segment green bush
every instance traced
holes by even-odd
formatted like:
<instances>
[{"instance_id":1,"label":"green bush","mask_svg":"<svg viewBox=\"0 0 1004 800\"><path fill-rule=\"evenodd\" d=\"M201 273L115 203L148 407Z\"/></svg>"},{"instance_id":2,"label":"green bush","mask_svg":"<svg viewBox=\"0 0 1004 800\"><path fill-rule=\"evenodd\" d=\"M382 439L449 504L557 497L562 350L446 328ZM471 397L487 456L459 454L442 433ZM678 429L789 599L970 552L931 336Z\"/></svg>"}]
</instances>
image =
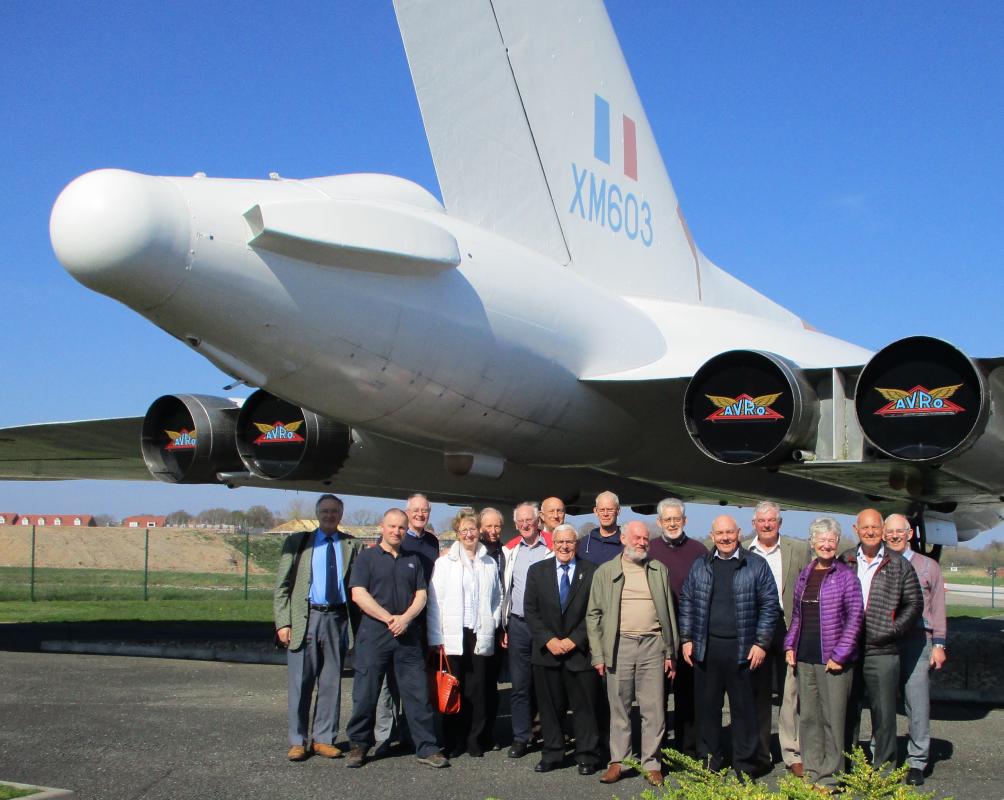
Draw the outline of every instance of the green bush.
<instances>
[{"instance_id":1,"label":"green bush","mask_svg":"<svg viewBox=\"0 0 1004 800\"><path fill-rule=\"evenodd\" d=\"M778 783L777 788L772 790L768 784L738 778L729 770L711 771L700 762L671 749L665 749L663 753L668 772L664 785L642 791L641 800L815 800L838 796L847 800L878 800L883 797L892 800L930 800L934 794L921 792L903 783L908 767L904 766L892 771L872 768L861 748L857 748L848 756L850 770L837 776L838 788L833 791L810 783L787 773ZM640 769L640 764L630 764L636 769Z\"/></svg>"}]
</instances>

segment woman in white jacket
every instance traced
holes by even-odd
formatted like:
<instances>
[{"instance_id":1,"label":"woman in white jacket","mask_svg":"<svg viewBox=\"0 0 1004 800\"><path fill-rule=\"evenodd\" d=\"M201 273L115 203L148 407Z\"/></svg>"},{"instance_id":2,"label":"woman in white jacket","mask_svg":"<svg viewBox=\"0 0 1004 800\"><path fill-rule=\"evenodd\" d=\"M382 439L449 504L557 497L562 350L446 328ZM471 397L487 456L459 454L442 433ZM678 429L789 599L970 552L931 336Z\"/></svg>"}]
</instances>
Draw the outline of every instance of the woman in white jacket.
<instances>
[{"instance_id":1,"label":"woman in white jacket","mask_svg":"<svg viewBox=\"0 0 1004 800\"><path fill-rule=\"evenodd\" d=\"M431 648L442 647L449 658L452 672L460 680L461 713L443 716L445 750L451 758L466 752L475 758L483 755L481 743L484 737L487 692L497 691L497 686L489 686L485 679L486 665L494 651L496 630L501 614L501 584L496 564L479 541L479 531L475 511L466 507L458 512L451 525L458 539L436 562L429 587L427 611L428 642Z\"/></svg>"}]
</instances>

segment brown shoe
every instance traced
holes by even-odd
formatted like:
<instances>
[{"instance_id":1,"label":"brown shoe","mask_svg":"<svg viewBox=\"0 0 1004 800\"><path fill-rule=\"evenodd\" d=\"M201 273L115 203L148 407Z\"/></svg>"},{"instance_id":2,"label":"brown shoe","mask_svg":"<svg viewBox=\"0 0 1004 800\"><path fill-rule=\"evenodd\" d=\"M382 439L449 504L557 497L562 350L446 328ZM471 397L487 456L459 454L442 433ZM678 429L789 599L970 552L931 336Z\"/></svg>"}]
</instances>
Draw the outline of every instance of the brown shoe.
<instances>
[{"instance_id":1,"label":"brown shoe","mask_svg":"<svg viewBox=\"0 0 1004 800\"><path fill-rule=\"evenodd\" d=\"M306 746L302 744L297 745L293 745L288 749L287 758L291 761L303 761L309 756L309 752Z\"/></svg>"},{"instance_id":2,"label":"brown shoe","mask_svg":"<svg viewBox=\"0 0 1004 800\"><path fill-rule=\"evenodd\" d=\"M664 779L661 771L656 769L657 770L650 770L645 774L645 778L652 786L658 786L662 785Z\"/></svg>"},{"instance_id":3,"label":"brown shoe","mask_svg":"<svg viewBox=\"0 0 1004 800\"><path fill-rule=\"evenodd\" d=\"M620 762L610 763L607 769L601 777L600 782L607 784L611 784L619 781L622 777L622 768Z\"/></svg>"},{"instance_id":4,"label":"brown shoe","mask_svg":"<svg viewBox=\"0 0 1004 800\"><path fill-rule=\"evenodd\" d=\"M796 777L801 778L804 776L804 767L802 762L793 762L788 768L792 774Z\"/></svg>"},{"instance_id":5,"label":"brown shoe","mask_svg":"<svg viewBox=\"0 0 1004 800\"><path fill-rule=\"evenodd\" d=\"M368 748L366 746L358 745L353 745L351 748L346 760L346 768L358 768L362 766L366 758Z\"/></svg>"},{"instance_id":6,"label":"brown shoe","mask_svg":"<svg viewBox=\"0 0 1004 800\"><path fill-rule=\"evenodd\" d=\"M322 757L335 759L343 756L342 750L332 744L329 744L314 742L312 747L313 753Z\"/></svg>"}]
</instances>

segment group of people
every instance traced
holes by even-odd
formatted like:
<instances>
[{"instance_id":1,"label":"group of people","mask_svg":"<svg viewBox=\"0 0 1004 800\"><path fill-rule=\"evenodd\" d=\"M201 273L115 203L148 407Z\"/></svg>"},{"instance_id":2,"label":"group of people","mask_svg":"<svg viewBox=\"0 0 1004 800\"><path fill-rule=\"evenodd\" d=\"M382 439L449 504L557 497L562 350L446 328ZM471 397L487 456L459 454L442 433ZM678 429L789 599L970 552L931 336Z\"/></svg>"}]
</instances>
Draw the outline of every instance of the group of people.
<instances>
[{"instance_id":1,"label":"group of people","mask_svg":"<svg viewBox=\"0 0 1004 800\"><path fill-rule=\"evenodd\" d=\"M901 689L909 722L908 783L922 785L930 749L928 672L946 662L944 588L937 562L910 549L913 530L904 516L864 509L853 524L859 545L839 554L840 524L827 516L811 522L808 542L783 535L778 504L764 500L753 509L753 536L745 542L733 516L715 517L707 543L687 536L684 502L669 497L656 506L657 537L640 519L619 525L619 500L607 491L596 498L597 526L580 538L566 519L561 498L517 504L512 515L518 536L504 542L502 512L462 508L451 521L456 540L446 548L429 528L430 501L419 493L383 515L378 544L368 547L339 529L344 504L334 495L322 495L317 504L318 529L290 535L283 544L274 603L277 640L288 649L289 760L347 755L346 766L357 767L389 744L397 725L406 725L420 763L443 768L456 756L480 757L496 743L499 674L508 667L512 740L507 755L519 759L532 749L539 720L540 758L533 770L544 773L564 766L571 740L578 772L612 784L623 778L632 750L631 706L637 703L642 730L637 755L646 781L662 783L667 693L673 692L674 747L717 770L727 763L721 742L723 699L728 695L731 724L731 767L752 779L772 770L771 721L774 691L779 698L778 741L781 758L791 772L819 785L832 785L858 735L862 706L871 705L873 763L896 762L896 698ZM442 715L439 729L429 698L428 672L445 660L460 683L460 712ZM354 637L354 672L348 754L337 747L342 661Z\"/></svg>"}]
</instances>

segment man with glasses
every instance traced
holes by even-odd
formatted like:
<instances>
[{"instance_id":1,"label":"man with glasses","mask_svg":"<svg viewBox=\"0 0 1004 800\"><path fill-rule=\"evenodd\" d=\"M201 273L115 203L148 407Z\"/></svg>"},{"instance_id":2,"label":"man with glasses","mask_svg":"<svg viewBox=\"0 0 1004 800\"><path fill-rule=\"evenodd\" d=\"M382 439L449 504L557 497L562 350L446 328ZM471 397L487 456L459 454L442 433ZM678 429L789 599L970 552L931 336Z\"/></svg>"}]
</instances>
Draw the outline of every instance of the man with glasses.
<instances>
[{"instance_id":1,"label":"man with glasses","mask_svg":"<svg viewBox=\"0 0 1004 800\"><path fill-rule=\"evenodd\" d=\"M349 624L349 592L347 584L352 566L362 547L353 537L338 528L345 508L336 495L324 494L315 505L319 526L315 531L293 533L285 540L277 570L277 583L274 594L274 615L277 639L288 651L288 707L289 761L303 761L312 753L328 758L341 758L342 752L335 744L341 705L341 670L344 653L348 646ZM315 687L317 691L311 745L308 736L309 714Z\"/></svg>"},{"instance_id":2,"label":"man with glasses","mask_svg":"<svg viewBox=\"0 0 1004 800\"><path fill-rule=\"evenodd\" d=\"M621 539L621 529L617 522L620 509L618 496L608 490L597 495L594 510L599 526L594 528L578 544L578 557L589 561L598 566L621 555L623 547Z\"/></svg>"},{"instance_id":3,"label":"man with glasses","mask_svg":"<svg viewBox=\"0 0 1004 800\"><path fill-rule=\"evenodd\" d=\"M528 753L532 738L533 698L533 679L531 663L532 647L532 635L525 616L525 593L528 570L536 563L555 556L539 534L539 509L534 502L524 502L515 507L513 517L520 539L512 549L506 548L503 581L503 623L505 627L501 646L508 649L511 686L510 703L513 741L508 751L509 758L521 758Z\"/></svg>"},{"instance_id":4,"label":"man with glasses","mask_svg":"<svg viewBox=\"0 0 1004 800\"><path fill-rule=\"evenodd\" d=\"M854 528L859 540L858 547L845 551L841 556L856 572L861 585L865 614L862 657L854 678L848 710L846 752L858 744L861 711L866 691L870 702L874 746L872 756L872 764L877 768L887 763L894 766L896 761L896 697L900 668L900 649L905 639L917 625L923 609L923 600L917 574L904 557L883 543L884 524L881 514L876 509L866 509L858 514Z\"/></svg>"},{"instance_id":5,"label":"man with glasses","mask_svg":"<svg viewBox=\"0 0 1004 800\"><path fill-rule=\"evenodd\" d=\"M714 549L695 562L682 588L679 623L683 657L695 670L695 694L698 757L712 770L722 769L723 756L720 744L723 702L726 692L729 700L732 738L732 767L739 776L757 777L762 766L758 758L759 743L752 674L763 665L781 612L775 582L769 566L763 558L744 549L740 544L740 529L733 517L721 515L712 522L711 533Z\"/></svg>"},{"instance_id":6,"label":"man with glasses","mask_svg":"<svg viewBox=\"0 0 1004 800\"><path fill-rule=\"evenodd\" d=\"M599 691L599 679L590 662L586 615L595 566L576 557L577 534L573 526L560 523L553 531L554 558L535 563L528 571L524 607L533 642L531 659L543 741L543 753L534 771L544 773L563 765L565 750L565 741L562 723L570 706L575 739L575 756L580 776L596 773L599 741L596 707Z\"/></svg>"},{"instance_id":7,"label":"man with glasses","mask_svg":"<svg viewBox=\"0 0 1004 800\"><path fill-rule=\"evenodd\" d=\"M900 648L900 683L903 693L905 710L909 723L909 738L907 752L908 771L905 783L911 785L923 785L930 752L930 718L929 669L941 670L946 660L946 616L944 583L939 565L935 560L912 550L909 544L915 533L905 516L892 513L885 521L883 540L888 548L903 555L917 573L923 598L923 612L918 626L905 637Z\"/></svg>"},{"instance_id":8,"label":"man with glasses","mask_svg":"<svg viewBox=\"0 0 1004 800\"><path fill-rule=\"evenodd\" d=\"M762 501L755 507L752 521L755 534L747 543L748 551L759 555L767 561L774 579L783 614L778 617L773 639L768 649L764 665L754 673L753 678L762 765L768 772L772 767L772 756L770 747L773 687L777 685L780 704L778 719L778 736L781 755L786 767L797 777L802 777L804 773L798 738L798 698L797 679L792 667L788 666L785 659L784 640L791 622L794 588L800 573L811 559L807 542L780 535L782 520L779 505L770 501Z\"/></svg>"},{"instance_id":9,"label":"man with glasses","mask_svg":"<svg viewBox=\"0 0 1004 800\"><path fill-rule=\"evenodd\" d=\"M680 592L694 562L709 552L701 542L688 537L685 531L687 520L685 506L678 498L666 498L659 503L656 510L658 526L663 532L650 543L649 554L651 558L660 562L668 569L674 606L679 609ZM694 669L681 658L676 664L675 676L671 682L674 700L673 724L674 728L674 745L680 752L696 758L694 695Z\"/></svg>"},{"instance_id":10,"label":"man with glasses","mask_svg":"<svg viewBox=\"0 0 1004 800\"><path fill-rule=\"evenodd\" d=\"M658 756L665 730L665 676L673 677L677 645L676 619L667 571L662 564L649 558L649 532L643 522L635 520L625 525L621 536L623 551L620 557L609 560L596 569L587 614L587 625L592 663L600 677L605 678L609 713L609 765L599 781L612 784L623 777L623 761L631 755L631 710L633 701L638 703L641 726L641 743L639 758L646 781L657 786L663 783L662 766Z\"/></svg>"}]
</instances>

